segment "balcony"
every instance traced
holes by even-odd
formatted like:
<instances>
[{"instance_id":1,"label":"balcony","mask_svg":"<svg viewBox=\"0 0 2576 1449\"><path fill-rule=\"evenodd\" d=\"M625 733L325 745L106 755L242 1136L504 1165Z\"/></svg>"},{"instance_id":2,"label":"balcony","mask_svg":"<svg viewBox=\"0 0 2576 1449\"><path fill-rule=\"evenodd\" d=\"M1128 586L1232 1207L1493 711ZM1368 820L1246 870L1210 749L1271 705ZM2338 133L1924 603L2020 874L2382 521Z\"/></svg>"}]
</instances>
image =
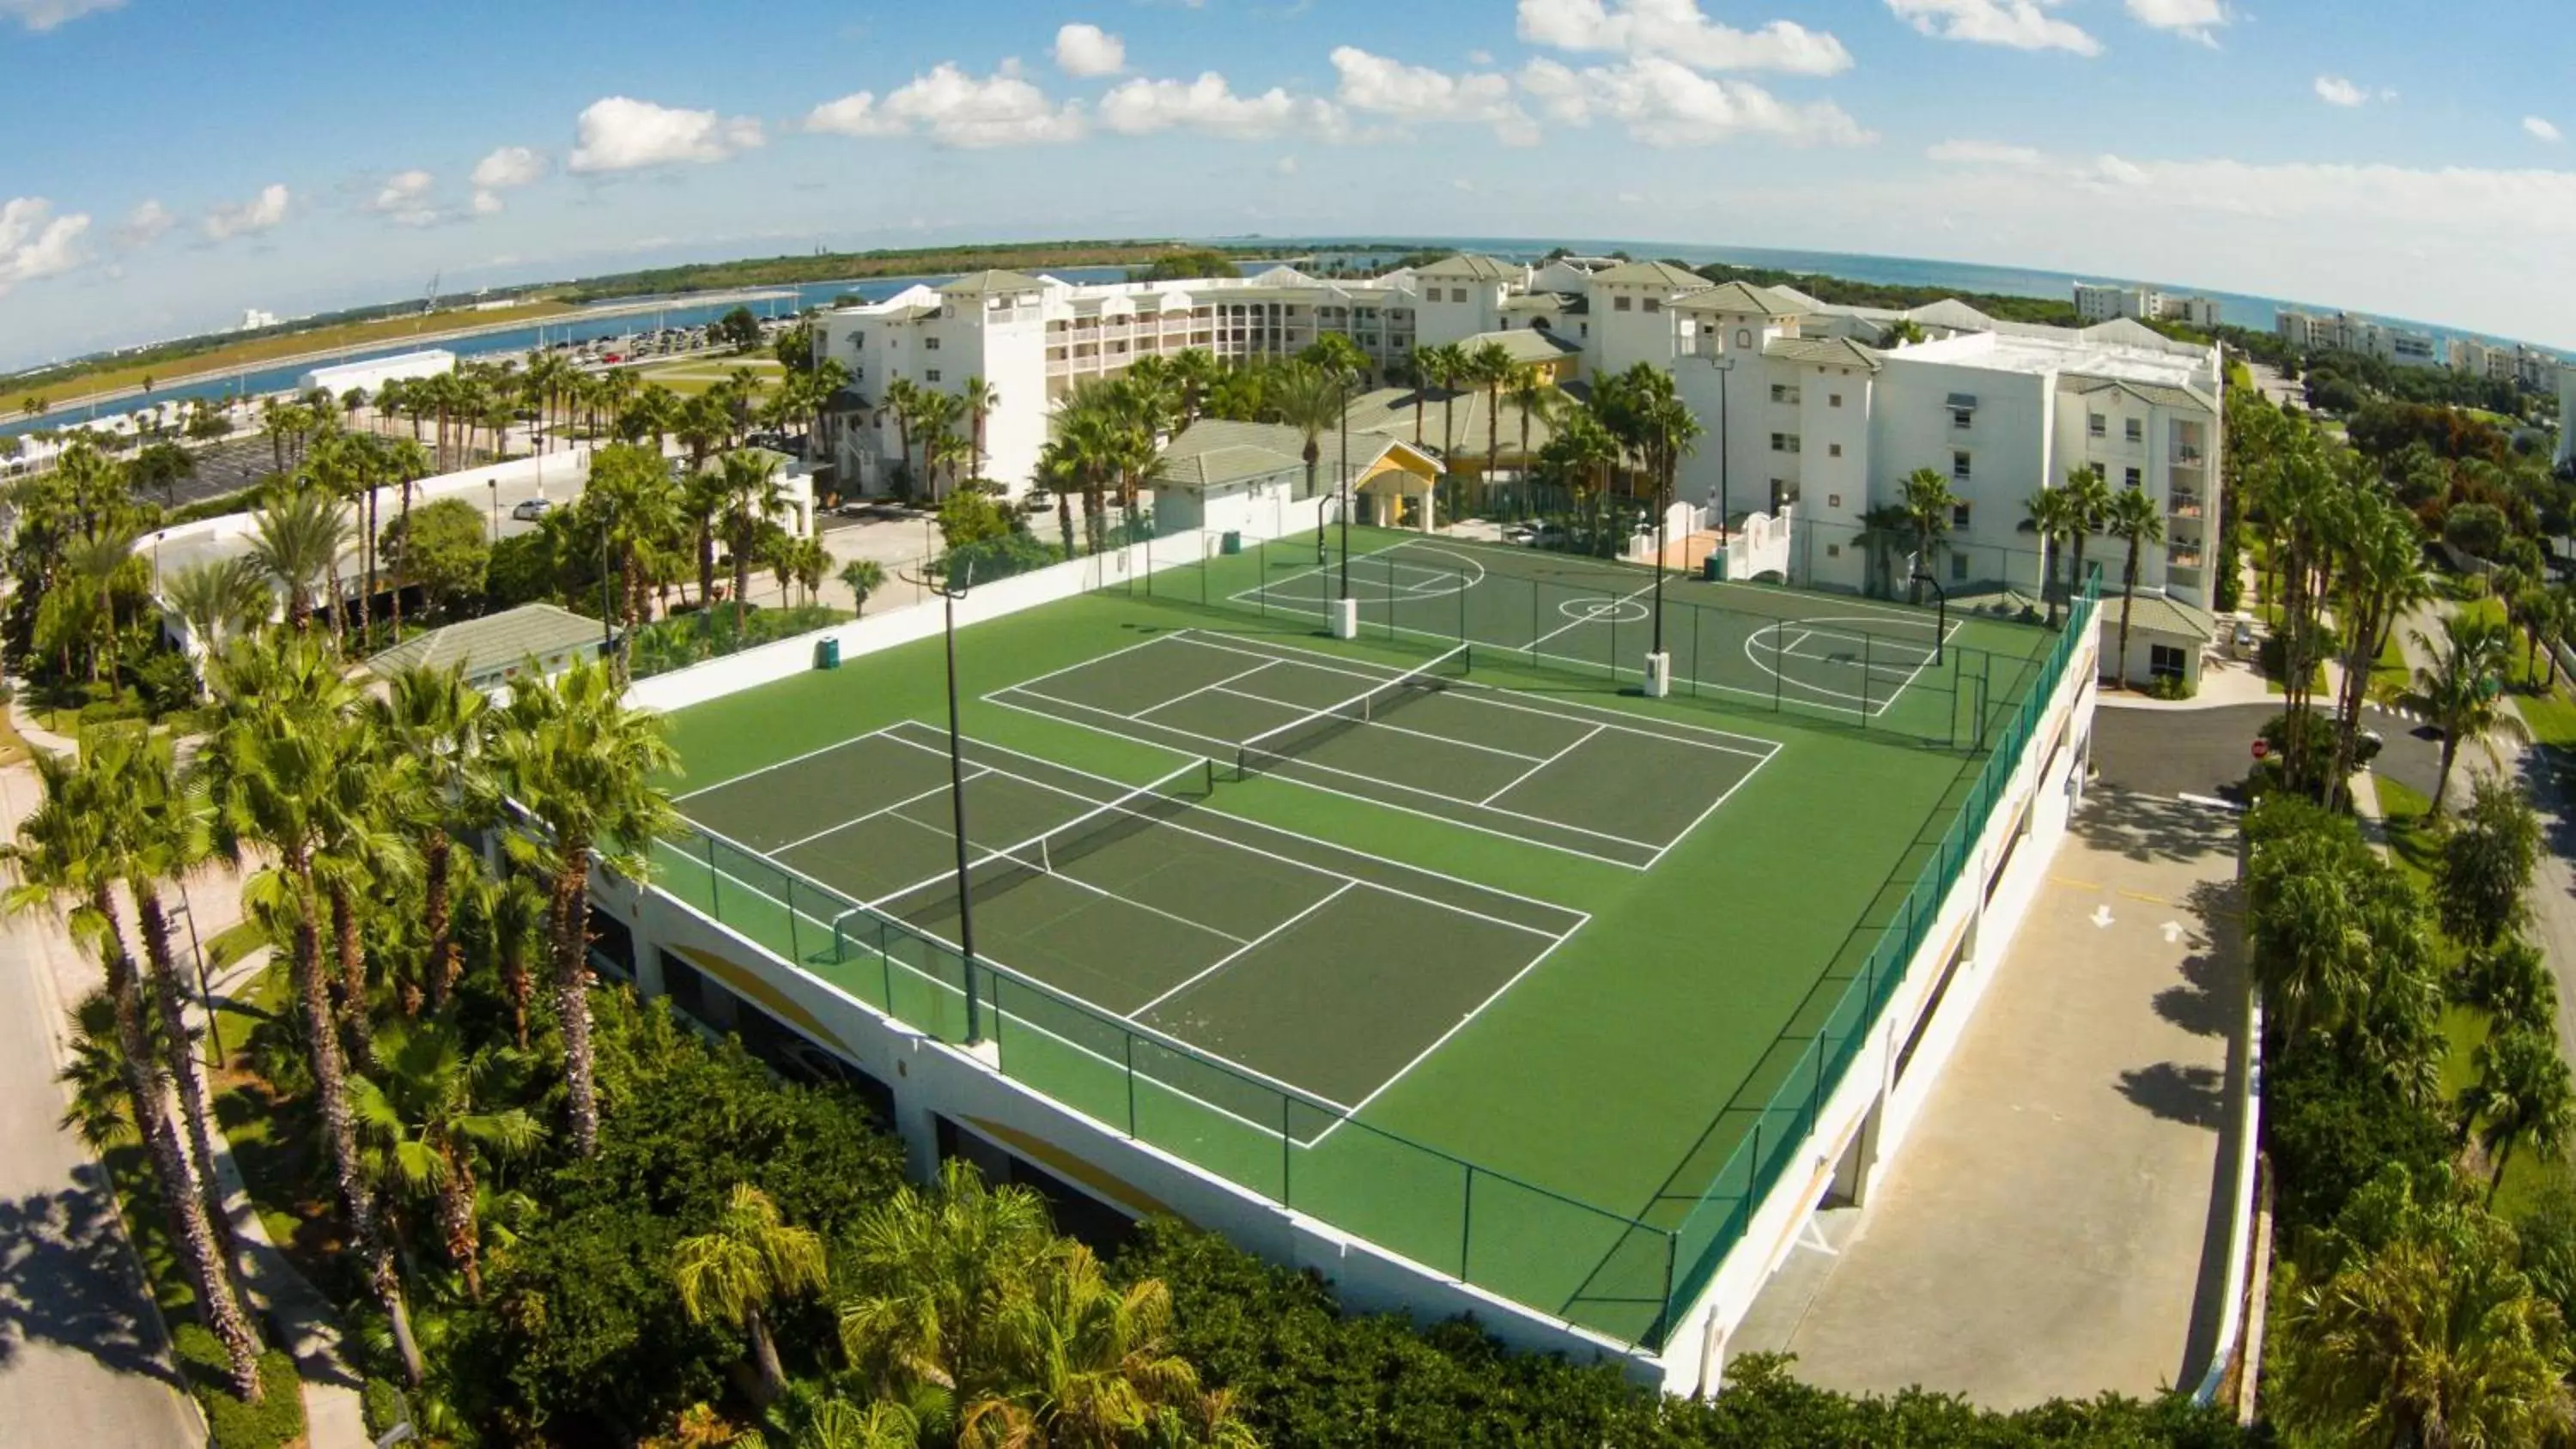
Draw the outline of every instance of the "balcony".
<instances>
[{"instance_id":1,"label":"balcony","mask_svg":"<svg viewBox=\"0 0 2576 1449\"><path fill-rule=\"evenodd\" d=\"M2186 569L2197 571L2204 562L2203 551L2197 542L2186 544L2178 543L2168 548L2168 569Z\"/></svg>"},{"instance_id":2,"label":"balcony","mask_svg":"<svg viewBox=\"0 0 2576 1449\"><path fill-rule=\"evenodd\" d=\"M2205 460L2204 450L2198 445L2193 443L2176 443L2171 451L2174 465L2185 467L2197 467L2202 465Z\"/></svg>"},{"instance_id":3,"label":"balcony","mask_svg":"<svg viewBox=\"0 0 2576 1449\"><path fill-rule=\"evenodd\" d=\"M2169 500L2169 513L2177 518L2199 519L2204 515L2203 499L2197 493L2173 492Z\"/></svg>"}]
</instances>

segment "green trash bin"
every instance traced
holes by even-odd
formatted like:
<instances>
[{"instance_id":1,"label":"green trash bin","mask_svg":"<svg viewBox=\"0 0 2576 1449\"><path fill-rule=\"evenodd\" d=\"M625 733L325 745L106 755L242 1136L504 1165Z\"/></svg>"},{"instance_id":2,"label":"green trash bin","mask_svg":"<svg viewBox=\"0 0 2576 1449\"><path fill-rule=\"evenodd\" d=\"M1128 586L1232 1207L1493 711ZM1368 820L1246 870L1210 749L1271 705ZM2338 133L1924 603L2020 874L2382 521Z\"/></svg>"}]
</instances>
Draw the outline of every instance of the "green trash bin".
<instances>
[{"instance_id":1,"label":"green trash bin","mask_svg":"<svg viewBox=\"0 0 2576 1449\"><path fill-rule=\"evenodd\" d=\"M837 669L841 661L840 641L837 637L827 636L818 640L815 647L815 668L823 670Z\"/></svg>"},{"instance_id":2,"label":"green trash bin","mask_svg":"<svg viewBox=\"0 0 2576 1449\"><path fill-rule=\"evenodd\" d=\"M1715 582L1726 582L1726 556L1723 550L1713 550L1703 559L1702 574L1704 581Z\"/></svg>"},{"instance_id":3,"label":"green trash bin","mask_svg":"<svg viewBox=\"0 0 2576 1449\"><path fill-rule=\"evenodd\" d=\"M1221 553L1228 556L1239 555L1242 551L1242 536L1240 531L1231 530L1223 532L1221 540Z\"/></svg>"}]
</instances>

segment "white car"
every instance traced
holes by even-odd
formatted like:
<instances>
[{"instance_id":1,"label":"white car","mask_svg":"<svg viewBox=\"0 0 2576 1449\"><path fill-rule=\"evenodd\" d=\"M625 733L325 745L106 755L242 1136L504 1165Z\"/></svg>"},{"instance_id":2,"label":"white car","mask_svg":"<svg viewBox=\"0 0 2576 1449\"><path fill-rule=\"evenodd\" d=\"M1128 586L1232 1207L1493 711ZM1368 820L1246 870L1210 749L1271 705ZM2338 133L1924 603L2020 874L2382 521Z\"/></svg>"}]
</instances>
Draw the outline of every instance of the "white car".
<instances>
[{"instance_id":1,"label":"white car","mask_svg":"<svg viewBox=\"0 0 2576 1449\"><path fill-rule=\"evenodd\" d=\"M541 521L553 506L548 500L541 498L529 498L518 503L511 509L511 516L514 520L528 522Z\"/></svg>"}]
</instances>

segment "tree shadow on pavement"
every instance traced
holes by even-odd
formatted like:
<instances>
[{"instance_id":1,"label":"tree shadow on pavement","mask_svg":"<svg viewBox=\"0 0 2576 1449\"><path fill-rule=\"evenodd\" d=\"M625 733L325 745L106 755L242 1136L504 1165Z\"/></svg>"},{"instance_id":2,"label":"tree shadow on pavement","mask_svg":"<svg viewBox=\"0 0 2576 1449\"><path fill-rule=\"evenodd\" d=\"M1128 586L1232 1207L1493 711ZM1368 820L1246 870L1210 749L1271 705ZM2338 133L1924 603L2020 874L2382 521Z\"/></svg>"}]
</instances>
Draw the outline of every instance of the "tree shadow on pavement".
<instances>
[{"instance_id":1,"label":"tree shadow on pavement","mask_svg":"<svg viewBox=\"0 0 2576 1449\"><path fill-rule=\"evenodd\" d=\"M110 1194L95 1164L76 1168L77 1186L0 1202L0 1374L16 1367L29 1344L46 1344L82 1352L114 1372L142 1375L178 1387L178 1380L161 1355L158 1326L146 1321L149 1310L127 1254Z\"/></svg>"},{"instance_id":2,"label":"tree shadow on pavement","mask_svg":"<svg viewBox=\"0 0 2576 1449\"><path fill-rule=\"evenodd\" d=\"M2224 811L2168 798L2102 789L2071 819L2071 828L2090 848L2119 854L2138 862L2193 862L2232 847L2233 816Z\"/></svg>"},{"instance_id":3,"label":"tree shadow on pavement","mask_svg":"<svg viewBox=\"0 0 2576 1449\"><path fill-rule=\"evenodd\" d=\"M2122 1071L2118 1089L2129 1101L2163 1119L2218 1132L2226 1120L2227 1071L2218 1067L2182 1064L2169 1061Z\"/></svg>"}]
</instances>

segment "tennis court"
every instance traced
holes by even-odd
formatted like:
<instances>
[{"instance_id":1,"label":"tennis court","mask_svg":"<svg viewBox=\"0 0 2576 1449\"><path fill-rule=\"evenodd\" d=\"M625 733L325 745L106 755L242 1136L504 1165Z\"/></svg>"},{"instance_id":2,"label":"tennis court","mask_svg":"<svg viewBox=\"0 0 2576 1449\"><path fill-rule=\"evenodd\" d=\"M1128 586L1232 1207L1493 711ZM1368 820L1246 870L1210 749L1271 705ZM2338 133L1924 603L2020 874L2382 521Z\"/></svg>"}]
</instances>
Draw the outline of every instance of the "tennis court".
<instances>
[{"instance_id":1,"label":"tennis court","mask_svg":"<svg viewBox=\"0 0 2576 1449\"><path fill-rule=\"evenodd\" d=\"M1263 774L1541 846L1637 869L1650 868L1779 751L1772 741L1469 682L1472 646L1460 646L1411 671L1250 635L1181 630L991 693L993 703L1149 744L1232 761L1237 778Z\"/></svg>"},{"instance_id":2,"label":"tennis court","mask_svg":"<svg viewBox=\"0 0 2576 1449\"><path fill-rule=\"evenodd\" d=\"M977 741L963 752L976 959L1038 990L1016 994L980 983L984 1033L1050 1032L1062 1048L1124 1068L1124 1045L1100 1042L1097 1018L1051 1009L1059 997L1174 1046L1147 1075L1170 1094L1257 1132L1310 1144L1357 1111L1582 925L1583 915L1199 807L1212 785L1204 760L1137 789ZM845 973L875 960L897 1015L948 1038L967 1036L951 766L944 731L904 722L682 797L690 820L822 888L793 906L806 916L817 957ZM1280 1091L1317 1107L1281 1124Z\"/></svg>"},{"instance_id":3,"label":"tennis court","mask_svg":"<svg viewBox=\"0 0 2576 1449\"><path fill-rule=\"evenodd\" d=\"M1753 584L1704 581L1667 574L1662 585L1664 650L1671 656L1674 694L1846 723L1958 748L1978 748L2018 691L2031 648L2025 629L1972 614ZM1324 621L1344 591L1357 602L1361 635L1476 644L1534 666L1636 681L1655 639L1656 577L1651 569L1610 560L1462 540L1400 537L1390 544L1371 539L1344 564L1335 555L1321 564L1302 541L1260 547L1249 578L1237 560L1210 560L1205 572L1231 585L1210 601L1262 615ZM1188 593L1192 579L1147 577L1143 587L1161 598Z\"/></svg>"}]
</instances>

